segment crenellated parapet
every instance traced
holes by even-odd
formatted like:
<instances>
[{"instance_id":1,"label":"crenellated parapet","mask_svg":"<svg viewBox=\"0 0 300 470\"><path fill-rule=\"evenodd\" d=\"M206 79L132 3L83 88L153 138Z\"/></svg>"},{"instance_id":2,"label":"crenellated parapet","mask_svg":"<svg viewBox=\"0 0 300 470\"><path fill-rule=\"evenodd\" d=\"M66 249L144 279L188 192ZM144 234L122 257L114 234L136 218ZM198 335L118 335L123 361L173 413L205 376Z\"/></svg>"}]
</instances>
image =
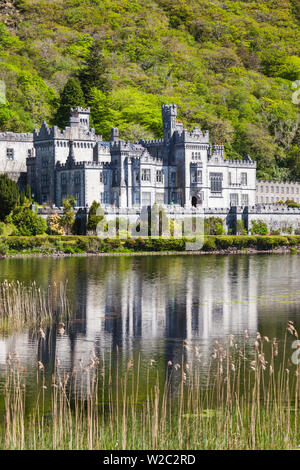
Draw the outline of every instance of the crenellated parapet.
<instances>
[{"instance_id":1,"label":"crenellated parapet","mask_svg":"<svg viewBox=\"0 0 300 470\"><path fill-rule=\"evenodd\" d=\"M192 131L191 132L185 129L181 131L176 129L174 133L174 139L177 144L180 143L204 143L209 144L209 131L204 131L203 133L199 127L194 127Z\"/></svg>"},{"instance_id":2,"label":"crenellated parapet","mask_svg":"<svg viewBox=\"0 0 300 470\"><path fill-rule=\"evenodd\" d=\"M256 161L242 160L229 160L225 159L224 162L228 164L228 166L239 167L245 167L256 168Z\"/></svg>"},{"instance_id":3,"label":"crenellated parapet","mask_svg":"<svg viewBox=\"0 0 300 470\"><path fill-rule=\"evenodd\" d=\"M92 161L86 162L88 161L77 162L73 162L71 166L67 163L61 163L59 160L56 164L56 169L59 171L63 171L73 169L77 170L78 169L87 169L91 168L96 169L111 169L111 163L109 162L98 162Z\"/></svg>"},{"instance_id":4,"label":"crenellated parapet","mask_svg":"<svg viewBox=\"0 0 300 470\"><path fill-rule=\"evenodd\" d=\"M264 204L257 204L254 206L252 206L248 208L248 210L249 214L253 213L260 214L293 214L300 215L300 207L289 207L284 205Z\"/></svg>"},{"instance_id":5,"label":"crenellated parapet","mask_svg":"<svg viewBox=\"0 0 300 470\"><path fill-rule=\"evenodd\" d=\"M203 208L204 214L209 215L216 214L225 215L225 217L228 213L228 208Z\"/></svg>"},{"instance_id":6,"label":"crenellated parapet","mask_svg":"<svg viewBox=\"0 0 300 470\"><path fill-rule=\"evenodd\" d=\"M33 142L33 133L21 133L5 132L1 132L0 135L0 141L17 142Z\"/></svg>"},{"instance_id":7,"label":"crenellated parapet","mask_svg":"<svg viewBox=\"0 0 300 470\"><path fill-rule=\"evenodd\" d=\"M144 149L142 145L129 142L121 140L116 140L118 141L111 141L110 144L110 148L111 152L115 153L118 152L128 152L143 151Z\"/></svg>"},{"instance_id":8,"label":"crenellated parapet","mask_svg":"<svg viewBox=\"0 0 300 470\"><path fill-rule=\"evenodd\" d=\"M68 140L72 139L81 140L86 140L101 141L103 136L95 136L95 129L87 130L81 127L75 128L75 129L68 126L61 130L59 127L55 126L49 127L44 120L40 129L40 130L35 129L33 133L33 139L36 143L37 141L50 140Z\"/></svg>"},{"instance_id":9,"label":"crenellated parapet","mask_svg":"<svg viewBox=\"0 0 300 470\"><path fill-rule=\"evenodd\" d=\"M154 147L160 146L164 144L164 139L160 139L148 140L140 139L139 143L143 146L156 146Z\"/></svg>"},{"instance_id":10,"label":"crenellated parapet","mask_svg":"<svg viewBox=\"0 0 300 470\"><path fill-rule=\"evenodd\" d=\"M77 113L90 114L90 107L85 108L83 107L76 107L72 108L72 107L70 108L71 114Z\"/></svg>"}]
</instances>

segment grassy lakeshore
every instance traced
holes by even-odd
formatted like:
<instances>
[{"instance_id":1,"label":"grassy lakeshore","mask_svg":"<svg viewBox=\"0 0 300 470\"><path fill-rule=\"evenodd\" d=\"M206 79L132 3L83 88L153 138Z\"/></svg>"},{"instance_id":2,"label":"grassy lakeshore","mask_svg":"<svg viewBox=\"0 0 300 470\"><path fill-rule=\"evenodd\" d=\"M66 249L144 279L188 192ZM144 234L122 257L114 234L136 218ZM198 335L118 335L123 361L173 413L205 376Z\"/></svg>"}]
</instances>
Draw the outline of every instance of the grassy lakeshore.
<instances>
[{"instance_id":1,"label":"grassy lakeshore","mask_svg":"<svg viewBox=\"0 0 300 470\"><path fill-rule=\"evenodd\" d=\"M113 239L101 239L96 236L81 236L71 235L69 236L36 236L32 237L20 236L13 236L1 238L0 245L0 256L27 255L43 255L47 256L52 255L99 254L112 253L142 253L144 254L169 252L180 253L186 252L186 239L182 238L178 239L171 238L167 239L161 237L145 239L141 238ZM259 252L266 252L274 250L288 252L296 252L300 247L300 235L272 236L218 235L205 235L202 248L196 251L200 253L210 253Z\"/></svg>"},{"instance_id":2,"label":"grassy lakeshore","mask_svg":"<svg viewBox=\"0 0 300 470\"><path fill-rule=\"evenodd\" d=\"M118 355L113 362L91 352L88 362L80 363L67 372L63 371L58 360L50 379L47 375L44 364L38 360L36 367L36 394L33 400L27 398L28 378L17 356L8 356L4 384L0 398L4 404L0 420L0 448L5 449L229 449L297 449L300 443L299 432L299 366L291 364L288 352L289 342L298 336L293 324L289 321L284 339L280 341L257 334L256 340L249 338L245 329L243 342L236 345L234 336L229 335L227 344L216 343L211 353L207 375L203 371L201 355L198 348L184 341L183 346L182 360L176 364L169 361L164 365L159 365L153 360L149 360L145 368L139 356L124 363ZM283 348L283 354L278 360L278 348Z\"/></svg>"}]
</instances>

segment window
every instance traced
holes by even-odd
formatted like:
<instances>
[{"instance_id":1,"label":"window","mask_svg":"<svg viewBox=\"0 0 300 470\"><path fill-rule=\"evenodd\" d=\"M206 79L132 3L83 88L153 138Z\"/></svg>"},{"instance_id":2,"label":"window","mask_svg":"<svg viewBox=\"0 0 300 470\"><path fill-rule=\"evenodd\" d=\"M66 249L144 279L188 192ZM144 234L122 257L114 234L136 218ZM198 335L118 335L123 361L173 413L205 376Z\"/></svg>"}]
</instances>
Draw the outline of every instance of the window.
<instances>
[{"instance_id":1,"label":"window","mask_svg":"<svg viewBox=\"0 0 300 470\"><path fill-rule=\"evenodd\" d=\"M163 174L162 170L157 170L156 173L156 181L160 183L164 182L163 181Z\"/></svg>"},{"instance_id":2,"label":"window","mask_svg":"<svg viewBox=\"0 0 300 470\"><path fill-rule=\"evenodd\" d=\"M276 189L276 193L279 193L279 187L277 185Z\"/></svg>"},{"instance_id":3,"label":"window","mask_svg":"<svg viewBox=\"0 0 300 470\"><path fill-rule=\"evenodd\" d=\"M291 187L291 194L294 194L294 187Z\"/></svg>"},{"instance_id":4,"label":"window","mask_svg":"<svg viewBox=\"0 0 300 470\"><path fill-rule=\"evenodd\" d=\"M28 158L32 157L32 149L28 149L27 154Z\"/></svg>"},{"instance_id":5,"label":"window","mask_svg":"<svg viewBox=\"0 0 300 470\"><path fill-rule=\"evenodd\" d=\"M113 172L113 185L117 185L118 183L119 178L119 174L118 169L114 169Z\"/></svg>"},{"instance_id":6,"label":"window","mask_svg":"<svg viewBox=\"0 0 300 470\"><path fill-rule=\"evenodd\" d=\"M104 204L108 204L109 202L109 193L107 192L104 192L100 193L100 202Z\"/></svg>"},{"instance_id":7,"label":"window","mask_svg":"<svg viewBox=\"0 0 300 470\"><path fill-rule=\"evenodd\" d=\"M289 194L289 187L287 187L286 190L286 194Z\"/></svg>"},{"instance_id":8,"label":"window","mask_svg":"<svg viewBox=\"0 0 300 470\"><path fill-rule=\"evenodd\" d=\"M247 173L241 173L241 184L243 185L247 185Z\"/></svg>"},{"instance_id":9,"label":"window","mask_svg":"<svg viewBox=\"0 0 300 470\"><path fill-rule=\"evenodd\" d=\"M274 188L275 187L271 186L271 193L274 193Z\"/></svg>"},{"instance_id":10,"label":"window","mask_svg":"<svg viewBox=\"0 0 300 470\"><path fill-rule=\"evenodd\" d=\"M100 183L103 183L103 173L104 172L100 171L99 176Z\"/></svg>"},{"instance_id":11,"label":"window","mask_svg":"<svg viewBox=\"0 0 300 470\"><path fill-rule=\"evenodd\" d=\"M134 170L134 178L135 182L139 183L138 182L140 181L140 174L139 170Z\"/></svg>"},{"instance_id":12,"label":"window","mask_svg":"<svg viewBox=\"0 0 300 470\"><path fill-rule=\"evenodd\" d=\"M140 204L140 192L138 191L134 193L134 204L139 206Z\"/></svg>"},{"instance_id":13,"label":"window","mask_svg":"<svg viewBox=\"0 0 300 470\"><path fill-rule=\"evenodd\" d=\"M269 187L267 185L266 187L266 193L270 192L269 191Z\"/></svg>"},{"instance_id":14,"label":"window","mask_svg":"<svg viewBox=\"0 0 300 470\"><path fill-rule=\"evenodd\" d=\"M241 205L244 206L248 206L249 202L249 198L248 194L242 194L241 199Z\"/></svg>"},{"instance_id":15,"label":"window","mask_svg":"<svg viewBox=\"0 0 300 470\"><path fill-rule=\"evenodd\" d=\"M172 191L171 194L171 202L176 203L177 200L176 196L176 192Z\"/></svg>"},{"instance_id":16,"label":"window","mask_svg":"<svg viewBox=\"0 0 300 470\"><path fill-rule=\"evenodd\" d=\"M175 184L176 182L176 173L177 172L173 171L171 173L171 183Z\"/></svg>"},{"instance_id":17,"label":"window","mask_svg":"<svg viewBox=\"0 0 300 470\"><path fill-rule=\"evenodd\" d=\"M43 168L47 168L48 166L48 160L46 159L42 159L42 166Z\"/></svg>"},{"instance_id":18,"label":"window","mask_svg":"<svg viewBox=\"0 0 300 470\"><path fill-rule=\"evenodd\" d=\"M233 206L238 206L238 194L236 193L232 193L234 194L230 194L230 205Z\"/></svg>"},{"instance_id":19,"label":"window","mask_svg":"<svg viewBox=\"0 0 300 470\"><path fill-rule=\"evenodd\" d=\"M42 174L41 177L41 182L44 186L45 185L48 183L48 175L46 174Z\"/></svg>"},{"instance_id":20,"label":"window","mask_svg":"<svg viewBox=\"0 0 300 470\"><path fill-rule=\"evenodd\" d=\"M7 159L10 160L14 160L14 149L10 148L7 148L7 153L6 151L7 157Z\"/></svg>"},{"instance_id":21,"label":"window","mask_svg":"<svg viewBox=\"0 0 300 470\"><path fill-rule=\"evenodd\" d=\"M231 185L232 183L232 174L233 173L229 172L228 177L228 184Z\"/></svg>"},{"instance_id":22,"label":"window","mask_svg":"<svg viewBox=\"0 0 300 470\"><path fill-rule=\"evenodd\" d=\"M80 193L76 193L75 196L76 202L76 206L80 206Z\"/></svg>"},{"instance_id":23,"label":"window","mask_svg":"<svg viewBox=\"0 0 300 470\"><path fill-rule=\"evenodd\" d=\"M191 182L194 183L202 183L202 171L197 169L193 169L191 172Z\"/></svg>"},{"instance_id":24,"label":"window","mask_svg":"<svg viewBox=\"0 0 300 470\"><path fill-rule=\"evenodd\" d=\"M61 184L63 185L67 183L67 181L66 174L62 173L64 174L61 174Z\"/></svg>"},{"instance_id":25,"label":"window","mask_svg":"<svg viewBox=\"0 0 300 470\"><path fill-rule=\"evenodd\" d=\"M299 188L296 188L296 193L299 194Z\"/></svg>"},{"instance_id":26,"label":"window","mask_svg":"<svg viewBox=\"0 0 300 470\"><path fill-rule=\"evenodd\" d=\"M151 181L151 174L150 169L142 169L141 178L142 181Z\"/></svg>"},{"instance_id":27,"label":"window","mask_svg":"<svg viewBox=\"0 0 300 470\"><path fill-rule=\"evenodd\" d=\"M164 193L159 193L161 192L157 193L156 192L155 199L156 203L159 204L164 204Z\"/></svg>"},{"instance_id":28,"label":"window","mask_svg":"<svg viewBox=\"0 0 300 470\"><path fill-rule=\"evenodd\" d=\"M151 193L149 192L143 192L142 195L142 206L150 206L151 204Z\"/></svg>"},{"instance_id":29,"label":"window","mask_svg":"<svg viewBox=\"0 0 300 470\"><path fill-rule=\"evenodd\" d=\"M222 184L223 174L221 173L210 173L211 191L213 193L221 193L222 191Z\"/></svg>"},{"instance_id":30,"label":"window","mask_svg":"<svg viewBox=\"0 0 300 470\"><path fill-rule=\"evenodd\" d=\"M74 178L75 182L76 185L80 185L80 174L75 174L75 180Z\"/></svg>"}]
</instances>

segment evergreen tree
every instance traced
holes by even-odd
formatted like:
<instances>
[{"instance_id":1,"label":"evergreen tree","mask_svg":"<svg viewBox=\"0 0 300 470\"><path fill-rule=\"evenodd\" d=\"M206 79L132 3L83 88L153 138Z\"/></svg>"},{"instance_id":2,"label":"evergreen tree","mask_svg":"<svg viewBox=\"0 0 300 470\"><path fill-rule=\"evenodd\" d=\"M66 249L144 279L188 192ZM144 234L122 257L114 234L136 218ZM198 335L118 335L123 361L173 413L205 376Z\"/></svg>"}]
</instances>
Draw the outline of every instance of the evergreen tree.
<instances>
[{"instance_id":1,"label":"evergreen tree","mask_svg":"<svg viewBox=\"0 0 300 470\"><path fill-rule=\"evenodd\" d=\"M19 188L15 181L9 179L7 175L3 174L4 175L0 175L0 220L3 221L8 214L16 207L20 200Z\"/></svg>"},{"instance_id":2,"label":"evergreen tree","mask_svg":"<svg viewBox=\"0 0 300 470\"><path fill-rule=\"evenodd\" d=\"M100 208L100 203L93 201L89 211L88 219L86 227L88 231L91 231L96 232L97 227L99 222L104 219L104 210Z\"/></svg>"},{"instance_id":3,"label":"evergreen tree","mask_svg":"<svg viewBox=\"0 0 300 470\"><path fill-rule=\"evenodd\" d=\"M74 226L75 220L74 208L76 204L76 200L72 195L71 197L65 198L63 201L63 214L61 218L62 225L64 228L65 234L69 235L70 233L71 235Z\"/></svg>"},{"instance_id":4,"label":"evergreen tree","mask_svg":"<svg viewBox=\"0 0 300 470\"><path fill-rule=\"evenodd\" d=\"M26 197L31 204L32 202L32 197L31 188L27 183L26 188L26 194L25 192Z\"/></svg>"},{"instance_id":5,"label":"evergreen tree","mask_svg":"<svg viewBox=\"0 0 300 470\"><path fill-rule=\"evenodd\" d=\"M105 76L105 73L107 69L107 61L102 52L99 44L96 42L91 45L89 49L89 53L84 66L79 74L79 78L83 92L87 101L89 101L90 97L90 91L92 88L96 88L102 91L107 91L107 80Z\"/></svg>"},{"instance_id":6,"label":"evergreen tree","mask_svg":"<svg viewBox=\"0 0 300 470\"><path fill-rule=\"evenodd\" d=\"M85 101L82 89L79 80L76 78L70 78L67 82L62 91L60 95L60 104L55 117L55 122L61 129L68 125L70 113L70 108L79 106L84 107L85 105Z\"/></svg>"}]
</instances>

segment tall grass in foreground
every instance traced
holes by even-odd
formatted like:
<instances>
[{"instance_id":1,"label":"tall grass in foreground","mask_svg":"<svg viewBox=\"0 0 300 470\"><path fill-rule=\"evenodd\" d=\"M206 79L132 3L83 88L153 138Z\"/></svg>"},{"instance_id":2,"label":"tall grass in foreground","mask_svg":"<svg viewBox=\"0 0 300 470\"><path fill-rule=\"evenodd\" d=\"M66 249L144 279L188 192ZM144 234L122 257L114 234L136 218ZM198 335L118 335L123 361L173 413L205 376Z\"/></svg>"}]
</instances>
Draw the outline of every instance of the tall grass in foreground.
<instances>
[{"instance_id":1,"label":"tall grass in foreground","mask_svg":"<svg viewBox=\"0 0 300 470\"><path fill-rule=\"evenodd\" d=\"M25 326L42 326L51 322L66 319L69 315L69 308L66 293L66 285L52 283L45 292L33 282L28 285L18 281L9 282L5 281L0 284L0 332L9 331L13 329L19 329Z\"/></svg>"},{"instance_id":2,"label":"tall grass in foreground","mask_svg":"<svg viewBox=\"0 0 300 470\"><path fill-rule=\"evenodd\" d=\"M61 370L58 360L50 384L46 380L44 365L38 361L36 373L37 400L29 410L26 404L26 373L15 356L9 356L7 360L6 380L3 392L5 404L1 420L0 447L6 449L221 449L286 449L297 448L300 443L299 430L299 367L291 364L287 355L288 333L298 337L293 323L289 321L283 344L283 353L278 364L278 343L276 339L271 340L258 334L253 346L245 330L244 342L239 348L234 342L234 337L230 335L226 347L217 342L212 352L208 372L204 373L198 348L191 348L185 341L181 364L173 364L170 360L165 366L164 379L159 371L154 360L150 361L146 369L142 369L140 357L135 363L132 358L120 374L119 364L110 367L103 358L98 358L92 353L87 364L79 363L78 367L69 374ZM141 393L142 374L146 374L146 389Z\"/></svg>"}]
</instances>

